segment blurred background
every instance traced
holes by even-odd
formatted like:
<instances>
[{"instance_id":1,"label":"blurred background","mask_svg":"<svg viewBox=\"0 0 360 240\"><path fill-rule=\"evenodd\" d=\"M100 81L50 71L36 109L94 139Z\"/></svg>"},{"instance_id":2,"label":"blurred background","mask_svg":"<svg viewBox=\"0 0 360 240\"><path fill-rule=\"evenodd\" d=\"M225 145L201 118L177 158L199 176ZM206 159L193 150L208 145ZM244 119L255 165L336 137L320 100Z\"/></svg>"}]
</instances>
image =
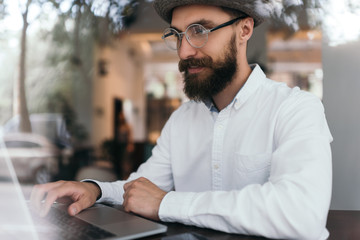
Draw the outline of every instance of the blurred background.
<instances>
[{"instance_id":1,"label":"blurred background","mask_svg":"<svg viewBox=\"0 0 360 240\"><path fill-rule=\"evenodd\" d=\"M176 52L167 49L161 38L162 32L168 25L159 18L153 9L150 0L0 0L0 127L4 135L4 141L18 177L24 186L61 179L74 180L89 178L110 181L126 177L148 158L161 130L171 113L183 102L187 100L182 91L182 80L177 68L178 58ZM248 58L250 63L258 63L272 80L286 82L290 87L298 86L302 89L313 93L323 101L329 125L334 138L332 145L333 155L333 186L332 209L360 209L360 176L357 172L360 168L360 129L358 125L360 118L359 101L360 81L358 71L360 64L360 0L305 0L301 1L283 0L259 1L259 11L268 18L267 22L256 29L249 43ZM3 158L0 153L0 184L9 180Z\"/></svg>"}]
</instances>

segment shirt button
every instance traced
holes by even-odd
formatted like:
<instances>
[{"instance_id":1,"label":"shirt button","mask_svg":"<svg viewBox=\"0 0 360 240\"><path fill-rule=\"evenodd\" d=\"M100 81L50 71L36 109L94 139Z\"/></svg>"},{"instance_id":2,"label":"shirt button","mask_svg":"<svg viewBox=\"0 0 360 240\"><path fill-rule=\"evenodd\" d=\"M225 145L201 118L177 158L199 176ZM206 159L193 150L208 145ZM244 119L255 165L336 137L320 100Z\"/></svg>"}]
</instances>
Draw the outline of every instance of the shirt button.
<instances>
[{"instance_id":1,"label":"shirt button","mask_svg":"<svg viewBox=\"0 0 360 240\"><path fill-rule=\"evenodd\" d=\"M240 107L240 103L238 102L236 102L235 105L236 108L239 108Z\"/></svg>"},{"instance_id":2,"label":"shirt button","mask_svg":"<svg viewBox=\"0 0 360 240\"><path fill-rule=\"evenodd\" d=\"M222 124L218 126L218 129L223 129L223 125Z\"/></svg>"},{"instance_id":3,"label":"shirt button","mask_svg":"<svg viewBox=\"0 0 360 240\"><path fill-rule=\"evenodd\" d=\"M219 165L218 164L214 164L214 169L217 169L215 170L219 169Z\"/></svg>"}]
</instances>

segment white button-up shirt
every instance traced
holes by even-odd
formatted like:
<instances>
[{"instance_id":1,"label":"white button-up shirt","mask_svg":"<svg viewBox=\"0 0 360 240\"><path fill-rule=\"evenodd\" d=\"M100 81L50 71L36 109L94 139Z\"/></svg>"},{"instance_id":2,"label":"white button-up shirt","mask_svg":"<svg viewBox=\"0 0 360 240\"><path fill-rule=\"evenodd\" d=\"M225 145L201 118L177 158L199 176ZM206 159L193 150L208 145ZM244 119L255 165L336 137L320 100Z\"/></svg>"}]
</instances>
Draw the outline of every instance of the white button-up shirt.
<instances>
[{"instance_id":1,"label":"white button-up shirt","mask_svg":"<svg viewBox=\"0 0 360 240\"><path fill-rule=\"evenodd\" d=\"M211 103L196 102L192 101L185 103L173 113L163 129L160 137L150 159L139 167L137 172L132 174L128 180L132 180L141 176L146 177L168 193L161 202L159 216L162 221L176 222L210 228L232 233L259 235L272 238L295 239L327 239L328 233L325 227L331 197L332 171L330 143L332 139L325 117L322 103L318 98L297 88L291 89L283 83L278 83L267 79L259 66L255 65L250 76L231 104L219 112L213 111L214 107ZM102 191L102 198L98 201L108 201L122 203L124 180L111 183L98 183Z\"/></svg>"}]
</instances>

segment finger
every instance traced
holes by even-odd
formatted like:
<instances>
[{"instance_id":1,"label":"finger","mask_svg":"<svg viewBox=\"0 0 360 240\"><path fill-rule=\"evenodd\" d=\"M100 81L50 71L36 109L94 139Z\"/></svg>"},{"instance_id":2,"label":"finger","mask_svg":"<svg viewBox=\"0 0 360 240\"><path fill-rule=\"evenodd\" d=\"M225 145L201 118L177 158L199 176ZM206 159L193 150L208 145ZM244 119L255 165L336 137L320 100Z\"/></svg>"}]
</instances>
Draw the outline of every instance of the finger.
<instances>
[{"instance_id":1,"label":"finger","mask_svg":"<svg viewBox=\"0 0 360 240\"><path fill-rule=\"evenodd\" d=\"M61 197L56 200L57 203L60 203L66 205L70 205L73 201L70 197L66 196L67 197Z\"/></svg>"},{"instance_id":2,"label":"finger","mask_svg":"<svg viewBox=\"0 0 360 240\"><path fill-rule=\"evenodd\" d=\"M122 204L124 209L126 212L130 212L131 210L129 202L129 196L128 192L125 192L123 196L124 201L123 202Z\"/></svg>"},{"instance_id":3,"label":"finger","mask_svg":"<svg viewBox=\"0 0 360 240\"><path fill-rule=\"evenodd\" d=\"M40 215L45 217L48 213L52 205L58 198L69 197L73 196L76 192L77 190L72 182L63 182L63 184L58 185L54 187L49 191L48 192L46 197L41 207Z\"/></svg>"},{"instance_id":4,"label":"finger","mask_svg":"<svg viewBox=\"0 0 360 240\"><path fill-rule=\"evenodd\" d=\"M124 190L126 191L131 188L134 187L134 188L138 188L144 186L146 185L144 184L151 183L148 179L143 177L140 177L136 179L129 182L125 184L124 185Z\"/></svg>"},{"instance_id":5,"label":"finger","mask_svg":"<svg viewBox=\"0 0 360 240\"><path fill-rule=\"evenodd\" d=\"M130 204L129 205L130 201L129 200L130 196L134 197L134 191L136 191L136 189L134 189L138 184L136 184L135 180L130 182L128 182L126 188L124 185L124 191L125 189L123 196L123 206L125 211L129 212L131 211ZM135 184L135 187L134 186Z\"/></svg>"},{"instance_id":6,"label":"finger","mask_svg":"<svg viewBox=\"0 0 360 240\"><path fill-rule=\"evenodd\" d=\"M38 211L40 211L42 204L42 202L47 194L48 191L63 184L62 180L57 182L49 183L48 184L36 185L33 187L30 198L30 202L31 206L36 207L34 208Z\"/></svg>"},{"instance_id":7,"label":"finger","mask_svg":"<svg viewBox=\"0 0 360 240\"><path fill-rule=\"evenodd\" d=\"M54 190L49 191L45 199L41 205L40 214L41 217L43 217L47 215L52 205L56 200L57 198L62 197L62 195L54 189Z\"/></svg>"},{"instance_id":8,"label":"finger","mask_svg":"<svg viewBox=\"0 0 360 240\"><path fill-rule=\"evenodd\" d=\"M30 203L31 207L35 208L36 211L40 211L41 206L41 202L46 194L46 192L42 190L40 186L39 185L35 185L32 190L31 192L30 199Z\"/></svg>"},{"instance_id":9,"label":"finger","mask_svg":"<svg viewBox=\"0 0 360 240\"><path fill-rule=\"evenodd\" d=\"M130 190L125 190L123 196L123 202L122 204L125 208L127 205L128 197L129 191ZM128 187L127 189L129 189Z\"/></svg>"},{"instance_id":10,"label":"finger","mask_svg":"<svg viewBox=\"0 0 360 240\"><path fill-rule=\"evenodd\" d=\"M135 193L138 188L139 190L139 185L140 185L138 181L136 180L134 180L130 182L125 186L124 184L124 191L123 198L125 203L123 203L123 206L124 204L125 206L128 201L129 197Z\"/></svg>"},{"instance_id":11,"label":"finger","mask_svg":"<svg viewBox=\"0 0 360 240\"><path fill-rule=\"evenodd\" d=\"M79 200L73 203L68 207L68 211L69 215L73 216L79 213L83 210L93 205L95 202L90 199L90 197L86 196L82 196L84 197L79 198Z\"/></svg>"},{"instance_id":12,"label":"finger","mask_svg":"<svg viewBox=\"0 0 360 240\"><path fill-rule=\"evenodd\" d=\"M35 185L32 190L30 198L30 201L35 203L36 202L42 201L44 199L44 195L50 190L63 184L63 181L58 181L56 182L55 182L44 184Z\"/></svg>"},{"instance_id":13,"label":"finger","mask_svg":"<svg viewBox=\"0 0 360 240\"><path fill-rule=\"evenodd\" d=\"M143 182L141 183L150 182L147 178L143 177L139 177L139 178L135 180L138 182Z\"/></svg>"},{"instance_id":14,"label":"finger","mask_svg":"<svg viewBox=\"0 0 360 240\"><path fill-rule=\"evenodd\" d=\"M124 184L123 188L125 192L128 190L133 183L133 182L137 180L133 180L131 181L130 181Z\"/></svg>"}]
</instances>

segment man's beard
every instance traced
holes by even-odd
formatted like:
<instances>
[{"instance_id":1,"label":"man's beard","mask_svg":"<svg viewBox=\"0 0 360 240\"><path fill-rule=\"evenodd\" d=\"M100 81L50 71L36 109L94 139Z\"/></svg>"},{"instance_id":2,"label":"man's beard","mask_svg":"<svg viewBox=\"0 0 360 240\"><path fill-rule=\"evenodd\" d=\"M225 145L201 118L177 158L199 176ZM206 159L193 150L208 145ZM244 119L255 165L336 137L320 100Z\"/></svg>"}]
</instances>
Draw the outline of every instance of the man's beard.
<instances>
[{"instance_id":1,"label":"man's beard","mask_svg":"<svg viewBox=\"0 0 360 240\"><path fill-rule=\"evenodd\" d=\"M184 92L189 99L197 101L203 101L211 98L226 88L232 81L235 74L237 70L237 52L235 40L235 36L233 36L230 41L229 48L228 46L227 50L224 55L224 58L218 61L214 62L211 57L207 56L203 58L199 59L192 58L179 61L179 71L184 73ZM188 69L192 66L205 67L207 71L212 71L207 74L203 72L199 73L189 74Z\"/></svg>"}]
</instances>

